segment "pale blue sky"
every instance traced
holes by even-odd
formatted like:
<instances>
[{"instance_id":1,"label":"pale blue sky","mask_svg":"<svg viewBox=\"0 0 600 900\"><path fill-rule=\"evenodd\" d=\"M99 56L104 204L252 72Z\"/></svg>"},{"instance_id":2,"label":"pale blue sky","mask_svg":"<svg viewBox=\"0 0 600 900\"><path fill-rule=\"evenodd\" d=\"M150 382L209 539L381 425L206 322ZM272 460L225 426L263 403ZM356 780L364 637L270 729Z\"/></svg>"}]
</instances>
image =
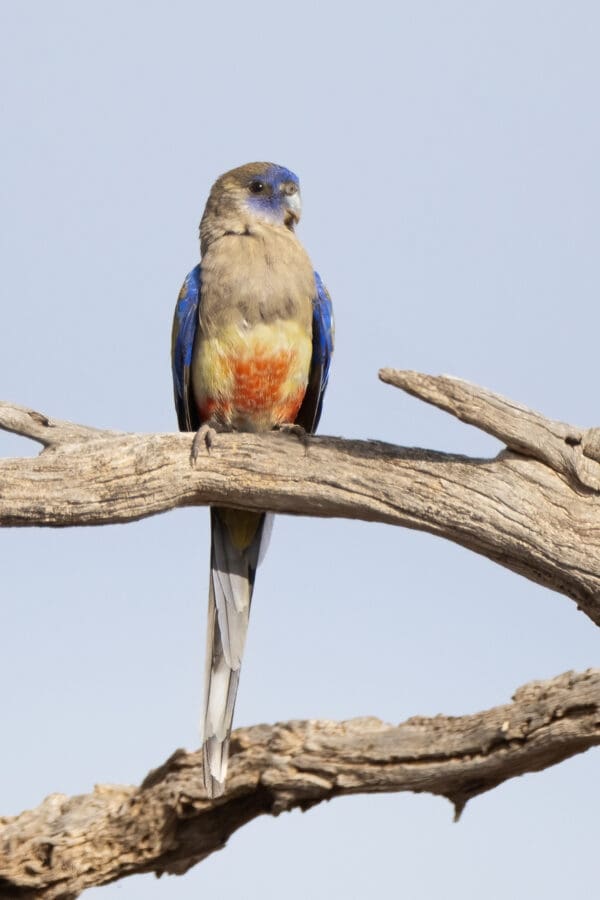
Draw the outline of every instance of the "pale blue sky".
<instances>
[{"instance_id":1,"label":"pale blue sky","mask_svg":"<svg viewBox=\"0 0 600 900\"><path fill-rule=\"evenodd\" d=\"M575 425L598 425L600 134L598 110L600 8L592 2L373 2L361 7L263 2L215 6L184 0L141 2L0 2L2 274L3 314L0 332L0 396L64 419L134 431L175 430L168 355L172 309L181 280L197 260L197 227L210 184L221 171L254 159L269 159L294 169L303 181L304 215L299 232L336 303L337 348L320 431L480 455L495 455L497 442L376 381L382 364L459 375ZM598 664L597 634L573 603L448 543L424 534L360 523L280 518L258 581L235 722L375 715L396 723L413 714L464 713L505 702L520 683ZM0 678L3 684L0 814L15 814L52 792L87 793L96 782L135 783L179 746L196 747L202 688L208 545L207 512L183 510L130 526L86 530L1 532ZM592 752L543 773L520 778L471 803L457 826L448 802L427 796L358 797L249 825L228 846L182 878L136 877L88 894L103 899L278 898L335 897L478 898L584 896L597 880L598 753ZM1 454L36 453L35 445L0 434Z\"/></svg>"}]
</instances>

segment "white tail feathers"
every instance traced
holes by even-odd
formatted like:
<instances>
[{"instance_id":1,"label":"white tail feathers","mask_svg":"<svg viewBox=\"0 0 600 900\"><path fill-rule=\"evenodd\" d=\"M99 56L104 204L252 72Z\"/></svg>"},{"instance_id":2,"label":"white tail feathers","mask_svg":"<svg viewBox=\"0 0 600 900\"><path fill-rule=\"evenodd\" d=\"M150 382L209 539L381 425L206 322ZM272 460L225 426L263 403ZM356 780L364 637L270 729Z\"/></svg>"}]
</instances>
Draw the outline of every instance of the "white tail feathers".
<instances>
[{"instance_id":1,"label":"white tail feathers","mask_svg":"<svg viewBox=\"0 0 600 900\"><path fill-rule=\"evenodd\" d=\"M255 573L260 551L265 515L256 513L256 523L247 545L241 549L233 542L230 531L233 511L228 510L222 518L218 509L211 509L211 566L209 592L203 740L204 784L209 797L218 797L223 793L227 769L229 744L240 671L248 625ZM248 512L239 512L245 519L245 530L248 531Z\"/></svg>"}]
</instances>

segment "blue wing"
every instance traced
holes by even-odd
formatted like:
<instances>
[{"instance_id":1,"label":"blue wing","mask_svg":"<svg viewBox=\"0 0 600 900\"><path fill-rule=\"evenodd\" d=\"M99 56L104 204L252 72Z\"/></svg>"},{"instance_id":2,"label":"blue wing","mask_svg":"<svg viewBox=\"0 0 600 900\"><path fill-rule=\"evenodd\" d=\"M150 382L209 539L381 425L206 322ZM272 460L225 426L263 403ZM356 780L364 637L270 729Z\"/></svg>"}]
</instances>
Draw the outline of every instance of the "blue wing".
<instances>
[{"instance_id":1,"label":"blue wing","mask_svg":"<svg viewBox=\"0 0 600 900\"><path fill-rule=\"evenodd\" d=\"M330 296L319 275L315 271L315 280L317 292L313 302L313 348L307 389L302 405L296 418L296 422L304 427L307 432L314 433L318 425L320 419L324 394L327 385L333 348L334 330L332 304Z\"/></svg>"},{"instance_id":2,"label":"blue wing","mask_svg":"<svg viewBox=\"0 0 600 900\"><path fill-rule=\"evenodd\" d=\"M172 368L175 404L180 431L193 431L198 429L200 422L192 394L190 377L193 348L198 326L198 312L200 299L201 277L201 266L197 265L187 276L181 289L175 311L172 334Z\"/></svg>"}]
</instances>

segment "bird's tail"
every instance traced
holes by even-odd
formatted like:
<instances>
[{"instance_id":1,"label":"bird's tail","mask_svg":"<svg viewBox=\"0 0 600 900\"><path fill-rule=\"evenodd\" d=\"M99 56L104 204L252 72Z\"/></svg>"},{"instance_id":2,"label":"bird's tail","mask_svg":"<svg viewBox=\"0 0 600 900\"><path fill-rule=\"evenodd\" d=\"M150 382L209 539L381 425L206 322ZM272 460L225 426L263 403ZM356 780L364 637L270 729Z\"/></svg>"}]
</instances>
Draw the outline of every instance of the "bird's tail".
<instances>
[{"instance_id":1,"label":"bird's tail","mask_svg":"<svg viewBox=\"0 0 600 900\"><path fill-rule=\"evenodd\" d=\"M221 508L211 508L211 565L209 591L203 739L204 785L209 797L217 797L223 793L228 761L229 743L241 664L246 636L256 569L258 564L262 545L266 544L265 520L272 518L262 513Z\"/></svg>"}]
</instances>

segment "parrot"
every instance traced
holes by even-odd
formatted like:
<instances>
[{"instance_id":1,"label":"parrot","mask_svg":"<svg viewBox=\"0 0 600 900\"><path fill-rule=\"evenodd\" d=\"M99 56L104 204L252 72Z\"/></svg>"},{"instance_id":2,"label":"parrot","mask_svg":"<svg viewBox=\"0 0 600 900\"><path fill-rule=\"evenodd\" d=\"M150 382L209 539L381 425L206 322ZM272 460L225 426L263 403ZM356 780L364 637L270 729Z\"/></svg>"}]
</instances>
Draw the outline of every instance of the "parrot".
<instances>
[{"instance_id":1,"label":"parrot","mask_svg":"<svg viewBox=\"0 0 600 900\"><path fill-rule=\"evenodd\" d=\"M331 364L334 334L331 298L294 231L301 217L301 197L298 177L286 167L268 162L254 162L221 174L211 188L200 225L200 261L185 278L176 304L172 333L172 370L176 412L180 431L196 432L191 456L195 460L204 442L208 453L216 432L263 433L278 429L304 435L316 432ZM234 710L257 567L267 543L271 517L269 513L213 506L210 510L211 538L202 754L204 788L209 799L224 794Z\"/></svg>"}]
</instances>

